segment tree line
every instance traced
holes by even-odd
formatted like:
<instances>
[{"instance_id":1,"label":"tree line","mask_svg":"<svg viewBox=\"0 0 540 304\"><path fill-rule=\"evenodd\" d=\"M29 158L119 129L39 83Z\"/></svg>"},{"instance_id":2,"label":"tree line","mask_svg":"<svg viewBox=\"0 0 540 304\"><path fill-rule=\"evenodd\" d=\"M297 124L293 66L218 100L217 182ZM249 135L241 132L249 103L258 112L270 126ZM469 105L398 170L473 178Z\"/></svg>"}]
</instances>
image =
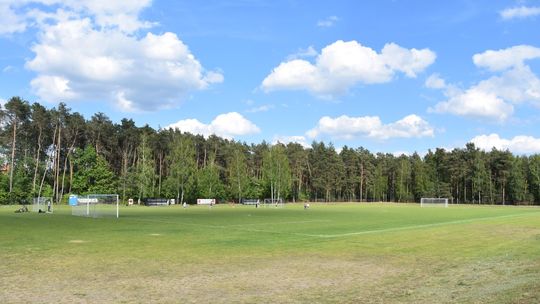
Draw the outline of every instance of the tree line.
<instances>
[{"instance_id":1,"label":"tree line","mask_svg":"<svg viewBox=\"0 0 540 304\"><path fill-rule=\"evenodd\" d=\"M454 203L489 204L540 204L540 155L522 156L495 149L485 152L469 142L465 147L448 151L438 148L422 156L418 154L394 156L388 153L373 153L361 147L353 148L345 146L338 153L331 143L315 142L308 149L297 143L277 144L261 143L253 144L221 138L214 135L208 137L167 129L156 130L146 125L138 128L132 119L122 119L120 123L114 123L103 113L96 113L88 120L62 103L50 110L37 103L31 103L18 97L12 97L0 110L0 155L3 166L0 176L0 204L16 203L36 197L52 197L55 203L65 202L69 194L118 193L122 200L152 198L174 198L179 202L193 203L198 198L215 198L221 201L240 201L245 198L263 198L284 199L290 201L417 202L423 197L447 197Z\"/></svg>"}]
</instances>

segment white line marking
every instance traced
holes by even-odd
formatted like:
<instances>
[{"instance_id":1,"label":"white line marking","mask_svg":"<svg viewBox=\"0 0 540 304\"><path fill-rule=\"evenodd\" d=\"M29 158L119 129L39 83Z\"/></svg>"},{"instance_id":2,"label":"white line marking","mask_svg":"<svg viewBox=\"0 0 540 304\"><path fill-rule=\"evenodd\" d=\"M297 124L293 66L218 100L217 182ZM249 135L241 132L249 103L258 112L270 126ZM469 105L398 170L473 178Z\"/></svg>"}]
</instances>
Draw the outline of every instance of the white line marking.
<instances>
[{"instance_id":1,"label":"white line marking","mask_svg":"<svg viewBox=\"0 0 540 304\"><path fill-rule=\"evenodd\" d=\"M241 224L227 225L223 227L229 228L227 227L241 227L245 226L262 225L270 225L289 224L299 224L308 223L327 222L331 222L331 220L310 220L308 221L299 221L279 222L271 222L261 223Z\"/></svg>"},{"instance_id":2,"label":"white line marking","mask_svg":"<svg viewBox=\"0 0 540 304\"><path fill-rule=\"evenodd\" d=\"M302 235L314 237L325 238L333 238L351 236L371 234L390 232L408 230L412 230L422 228L436 227L440 226L458 224L469 223L479 221L495 219L516 217L521 216L532 215L529 212L524 214L518 214L498 216L477 218L444 222L428 224L408 226L402 227L397 227L384 229L368 230L364 231L354 232L339 234L302 234ZM533 214L537 213L532 213Z\"/></svg>"}]
</instances>

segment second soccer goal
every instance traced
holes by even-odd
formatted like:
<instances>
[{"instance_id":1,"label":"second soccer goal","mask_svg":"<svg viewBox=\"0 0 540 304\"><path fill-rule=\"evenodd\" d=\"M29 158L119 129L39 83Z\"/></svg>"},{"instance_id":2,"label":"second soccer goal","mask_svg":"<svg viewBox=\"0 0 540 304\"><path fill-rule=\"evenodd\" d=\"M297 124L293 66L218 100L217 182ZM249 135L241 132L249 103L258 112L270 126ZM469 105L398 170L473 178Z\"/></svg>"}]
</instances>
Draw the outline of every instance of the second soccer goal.
<instances>
[{"instance_id":1,"label":"second soccer goal","mask_svg":"<svg viewBox=\"0 0 540 304\"><path fill-rule=\"evenodd\" d=\"M421 203L420 201L421 207L448 207L448 198L421 198Z\"/></svg>"}]
</instances>

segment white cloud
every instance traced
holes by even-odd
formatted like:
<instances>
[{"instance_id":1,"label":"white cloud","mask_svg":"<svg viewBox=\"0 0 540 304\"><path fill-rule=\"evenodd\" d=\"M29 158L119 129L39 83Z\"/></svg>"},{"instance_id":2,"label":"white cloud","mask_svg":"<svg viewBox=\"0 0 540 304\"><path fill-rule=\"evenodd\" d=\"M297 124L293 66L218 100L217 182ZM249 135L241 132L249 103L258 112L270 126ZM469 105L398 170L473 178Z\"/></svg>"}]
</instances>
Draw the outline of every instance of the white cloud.
<instances>
[{"instance_id":1,"label":"white cloud","mask_svg":"<svg viewBox=\"0 0 540 304\"><path fill-rule=\"evenodd\" d=\"M46 20L57 19L62 15L80 16L81 18L88 17L92 18L94 23L101 28L114 28L127 33L131 33L140 29L152 27L153 23L140 20L138 16L140 12L151 4L152 0L127 0L121 1L99 0L2 0L0 3L0 34L10 34L24 31L29 27L35 25L42 25ZM55 10L56 12L50 13Z\"/></svg>"},{"instance_id":2,"label":"white cloud","mask_svg":"<svg viewBox=\"0 0 540 304\"><path fill-rule=\"evenodd\" d=\"M508 48L499 50L488 50L482 53L473 55L473 60L474 64L480 67L486 68L492 71L501 71L510 68L523 66L525 60L540 58L540 48L527 45L519 45Z\"/></svg>"},{"instance_id":3,"label":"white cloud","mask_svg":"<svg viewBox=\"0 0 540 304\"><path fill-rule=\"evenodd\" d=\"M247 110L246 111L246 112L251 113L253 113L266 112L274 108L274 105L270 105L266 104L268 105L263 105L256 107L251 108Z\"/></svg>"},{"instance_id":4,"label":"white cloud","mask_svg":"<svg viewBox=\"0 0 540 304\"><path fill-rule=\"evenodd\" d=\"M305 148L309 148L312 146L311 145L307 143L307 140L305 136L279 136L275 135L273 140L272 143L274 145L278 143L278 142L286 145L290 143L295 143L299 144Z\"/></svg>"},{"instance_id":5,"label":"white cloud","mask_svg":"<svg viewBox=\"0 0 540 304\"><path fill-rule=\"evenodd\" d=\"M481 135L477 136L469 141L473 143L479 148L488 151L494 148L501 150L508 150L514 153L519 154L531 154L540 153L540 138L534 138L536 137L522 135L516 136L510 139L501 138L498 134L493 133L489 135Z\"/></svg>"},{"instance_id":6,"label":"white cloud","mask_svg":"<svg viewBox=\"0 0 540 304\"><path fill-rule=\"evenodd\" d=\"M447 85L444 79L441 78L439 74L432 74L427 78L425 82L425 86L428 88L437 89L443 89L447 87Z\"/></svg>"},{"instance_id":7,"label":"white cloud","mask_svg":"<svg viewBox=\"0 0 540 304\"><path fill-rule=\"evenodd\" d=\"M150 111L174 107L193 91L205 89L211 84L223 82L222 72L205 70L189 49L176 34L169 32L158 34L142 31L154 25L139 18L140 12L151 4L151 0L131 0L121 1L99 0L26 0L17 2L12 0L3 0L11 13L19 12L19 17L27 22L24 26L35 25L38 31L37 40L31 48L35 56L27 61L25 67L37 73L36 77L31 81L31 86L36 95L43 101L55 102L62 101L90 101L97 100L106 101L125 111Z\"/></svg>"},{"instance_id":8,"label":"white cloud","mask_svg":"<svg viewBox=\"0 0 540 304\"><path fill-rule=\"evenodd\" d=\"M326 18L317 22L317 26L320 27L330 27L334 26L337 21L339 21L339 18L336 16L330 16Z\"/></svg>"},{"instance_id":9,"label":"white cloud","mask_svg":"<svg viewBox=\"0 0 540 304\"><path fill-rule=\"evenodd\" d=\"M508 8L501 11L500 12L500 16L505 20L530 17L540 15L540 7L535 7L519 6L521 7Z\"/></svg>"},{"instance_id":10,"label":"white cloud","mask_svg":"<svg viewBox=\"0 0 540 304\"><path fill-rule=\"evenodd\" d=\"M505 100L516 104L517 103L529 102L536 106L540 106L540 80L531 70L529 66L518 66L503 73L499 76L494 76L486 80L480 82L477 86L479 89L485 92L490 92Z\"/></svg>"},{"instance_id":11,"label":"white cloud","mask_svg":"<svg viewBox=\"0 0 540 304\"><path fill-rule=\"evenodd\" d=\"M306 133L310 138L314 138L322 136L328 136L334 139L343 139L348 140L360 137L368 137L382 140L392 138L430 137L434 136L434 129L429 123L417 115L411 114L393 123L383 124L378 116L350 117L345 115L335 118L325 116L320 119L317 126Z\"/></svg>"},{"instance_id":12,"label":"white cloud","mask_svg":"<svg viewBox=\"0 0 540 304\"><path fill-rule=\"evenodd\" d=\"M524 64L524 60L540 57L540 49L528 46L518 46L502 50L494 51L488 51L473 56L474 63L478 66L487 68L491 71L500 71L499 75L492 76L473 85L467 89L461 89L454 85L448 84L435 73L426 80L426 87L444 90L447 100L439 103L429 110L434 112L489 119L493 119L501 123L506 120L514 113L514 104L529 103L540 108L540 79L532 72L530 67Z\"/></svg>"},{"instance_id":13,"label":"white cloud","mask_svg":"<svg viewBox=\"0 0 540 304\"><path fill-rule=\"evenodd\" d=\"M434 62L436 57L435 53L428 49L405 49L393 43L386 44L380 54L368 47L363 46L354 40L346 42L339 40L325 47L317 57L314 63L301 59L296 59L283 62L272 71L262 82L262 87L265 91L282 90L307 90L316 95L323 97L332 97L344 93L353 86L359 83L370 84L391 82L396 72L402 72L408 77L414 77Z\"/></svg>"},{"instance_id":14,"label":"white cloud","mask_svg":"<svg viewBox=\"0 0 540 304\"><path fill-rule=\"evenodd\" d=\"M19 32L23 32L27 29L27 24L24 17L16 14L13 7L15 5L15 1L0 1L0 35L12 34Z\"/></svg>"},{"instance_id":15,"label":"white cloud","mask_svg":"<svg viewBox=\"0 0 540 304\"><path fill-rule=\"evenodd\" d=\"M296 59L307 58L314 57L318 55L318 53L313 46L309 46L308 48L304 49L300 49L295 53L288 56L287 55L287 59L288 61Z\"/></svg>"},{"instance_id":16,"label":"white cloud","mask_svg":"<svg viewBox=\"0 0 540 304\"><path fill-rule=\"evenodd\" d=\"M449 113L461 116L467 116L490 119L495 119L500 122L506 120L513 112L513 106L497 96L496 94L484 91L476 87L474 87L465 91L450 95L447 101L438 103L434 108L430 108L430 111L438 113Z\"/></svg>"},{"instance_id":17,"label":"white cloud","mask_svg":"<svg viewBox=\"0 0 540 304\"><path fill-rule=\"evenodd\" d=\"M236 112L232 112L224 114L220 114L213 120L209 124L205 124L196 119L189 119L181 120L164 128L177 129L183 132L188 132L194 134L199 134L207 137L213 134L229 139L234 137L252 134L259 133L260 129L253 123L245 118L240 114Z\"/></svg>"},{"instance_id":18,"label":"white cloud","mask_svg":"<svg viewBox=\"0 0 540 304\"><path fill-rule=\"evenodd\" d=\"M419 50L414 48L412 49L406 49L394 43L389 43L384 46L380 55L383 61L387 65L393 70L402 72L411 78L415 78L419 72L423 71L435 61L436 57L435 53L428 49L423 49Z\"/></svg>"}]
</instances>

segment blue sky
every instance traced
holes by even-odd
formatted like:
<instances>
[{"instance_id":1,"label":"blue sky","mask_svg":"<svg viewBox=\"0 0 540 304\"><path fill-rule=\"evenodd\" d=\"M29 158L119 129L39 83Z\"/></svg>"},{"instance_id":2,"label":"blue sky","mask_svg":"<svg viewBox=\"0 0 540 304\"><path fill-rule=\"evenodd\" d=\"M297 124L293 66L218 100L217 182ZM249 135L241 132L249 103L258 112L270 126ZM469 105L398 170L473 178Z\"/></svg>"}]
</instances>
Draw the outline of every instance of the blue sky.
<instances>
[{"instance_id":1,"label":"blue sky","mask_svg":"<svg viewBox=\"0 0 540 304\"><path fill-rule=\"evenodd\" d=\"M54 108L60 100L89 119L95 112L104 112L116 123L122 118L133 118L138 125L148 124L154 128L174 127L194 133L218 135L250 143L296 141L308 146L313 140L333 143L335 147L365 147L374 152L409 153L441 147L451 149L472 141L485 150L495 147L521 154L540 153L540 36L540 1L268 1L262 0L200 1L127 0L123 1L88 0L4 0L0 5L0 102L16 95Z\"/></svg>"}]
</instances>

